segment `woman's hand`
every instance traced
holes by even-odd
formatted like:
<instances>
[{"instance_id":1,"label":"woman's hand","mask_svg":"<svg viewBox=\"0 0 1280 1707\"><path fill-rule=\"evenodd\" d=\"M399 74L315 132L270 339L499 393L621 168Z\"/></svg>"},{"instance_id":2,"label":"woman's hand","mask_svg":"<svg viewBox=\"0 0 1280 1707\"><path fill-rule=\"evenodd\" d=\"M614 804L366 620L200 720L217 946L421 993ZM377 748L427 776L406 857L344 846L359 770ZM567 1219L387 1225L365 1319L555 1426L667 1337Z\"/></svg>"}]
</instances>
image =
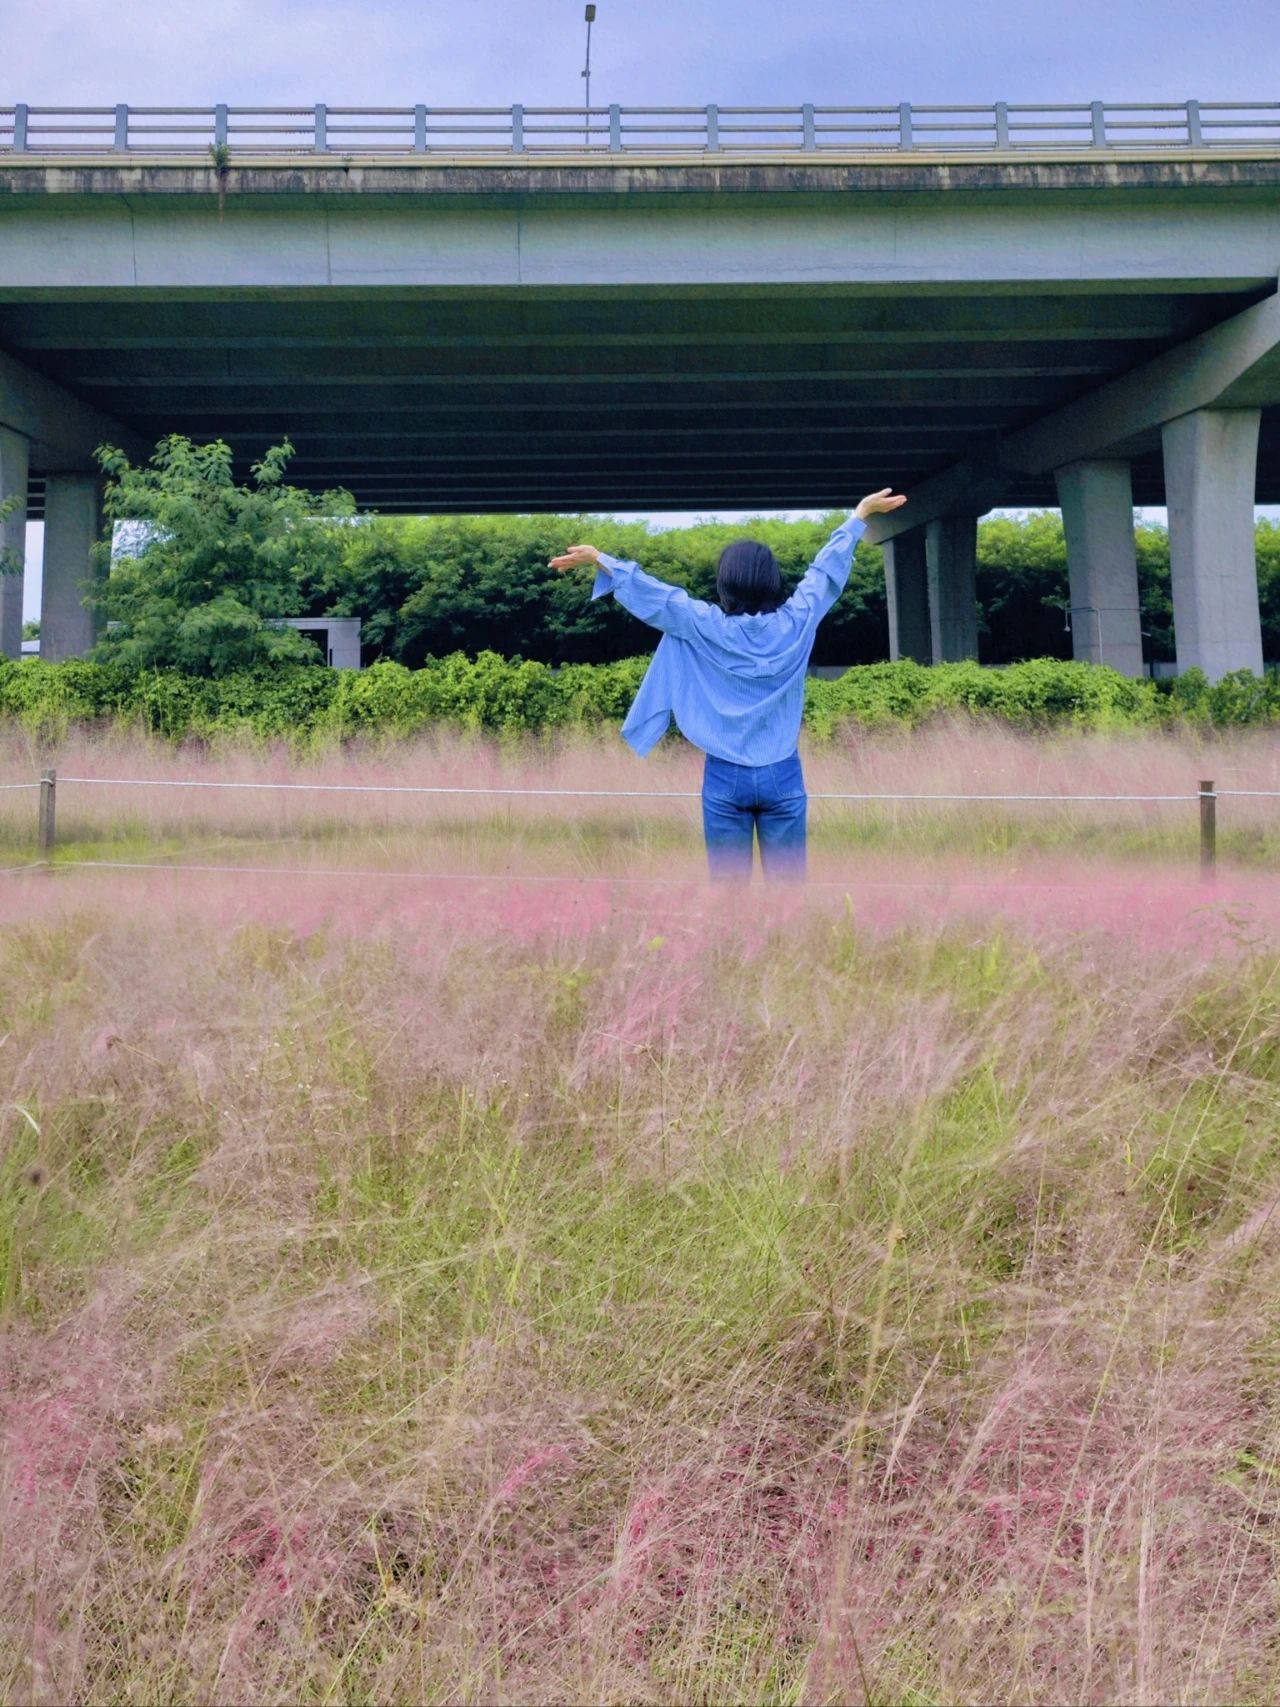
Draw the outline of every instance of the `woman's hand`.
<instances>
[{"instance_id":1,"label":"woman's hand","mask_svg":"<svg viewBox=\"0 0 1280 1707\"><path fill-rule=\"evenodd\" d=\"M593 562L599 563L600 552L589 544L571 545L565 553L549 560L549 566L559 571L581 567Z\"/></svg>"},{"instance_id":2,"label":"woman's hand","mask_svg":"<svg viewBox=\"0 0 1280 1707\"><path fill-rule=\"evenodd\" d=\"M862 498L856 508L855 513L859 518L864 520L870 515L892 511L900 507L908 501L905 495L893 495L893 488L886 488Z\"/></svg>"}]
</instances>

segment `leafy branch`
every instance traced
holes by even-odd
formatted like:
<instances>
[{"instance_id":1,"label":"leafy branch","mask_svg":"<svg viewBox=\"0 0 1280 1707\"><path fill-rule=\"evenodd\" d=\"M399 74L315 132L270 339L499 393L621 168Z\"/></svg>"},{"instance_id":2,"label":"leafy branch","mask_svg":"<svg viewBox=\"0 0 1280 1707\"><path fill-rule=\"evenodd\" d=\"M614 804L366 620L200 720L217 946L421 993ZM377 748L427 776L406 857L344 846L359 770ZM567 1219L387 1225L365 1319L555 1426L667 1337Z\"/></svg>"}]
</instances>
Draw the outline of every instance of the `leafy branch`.
<instances>
[{"instance_id":1,"label":"leafy branch","mask_svg":"<svg viewBox=\"0 0 1280 1707\"><path fill-rule=\"evenodd\" d=\"M0 547L0 575L16 575L23 573L23 560L21 555L6 547ZM0 502L0 524L12 514L24 507L25 499L16 493Z\"/></svg>"},{"instance_id":2,"label":"leafy branch","mask_svg":"<svg viewBox=\"0 0 1280 1707\"><path fill-rule=\"evenodd\" d=\"M209 154L218 179L218 209L219 223L223 221L225 206L225 197L230 168L230 149L226 143L210 144Z\"/></svg>"}]
</instances>

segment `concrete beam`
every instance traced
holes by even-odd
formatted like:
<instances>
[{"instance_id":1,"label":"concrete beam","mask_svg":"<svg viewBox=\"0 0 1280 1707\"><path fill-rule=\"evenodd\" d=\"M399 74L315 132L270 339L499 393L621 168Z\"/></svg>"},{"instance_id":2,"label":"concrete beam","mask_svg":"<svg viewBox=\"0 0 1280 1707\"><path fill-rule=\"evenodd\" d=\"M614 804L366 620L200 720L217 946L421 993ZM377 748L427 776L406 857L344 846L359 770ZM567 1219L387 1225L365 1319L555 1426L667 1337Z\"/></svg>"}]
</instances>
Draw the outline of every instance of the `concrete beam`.
<instances>
[{"instance_id":1,"label":"concrete beam","mask_svg":"<svg viewBox=\"0 0 1280 1707\"><path fill-rule=\"evenodd\" d=\"M1055 471L1067 547L1073 656L1082 661L1107 664L1129 677L1144 675L1131 474L1127 461L1077 461Z\"/></svg>"},{"instance_id":2,"label":"concrete beam","mask_svg":"<svg viewBox=\"0 0 1280 1707\"><path fill-rule=\"evenodd\" d=\"M1002 436L992 435L981 449L910 489L907 509L874 521L867 531L871 543L882 543L907 529L962 509L981 514L1001 501L1001 494L1016 477L1046 473L1078 461L1123 458L1156 447L1164 422L1207 407L1255 407L1280 403L1280 297L1278 293L1025 427Z\"/></svg>"},{"instance_id":3,"label":"concrete beam","mask_svg":"<svg viewBox=\"0 0 1280 1707\"><path fill-rule=\"evenodd\" d=\"M1202 408L1280 403L1280 294L1276 294L1021 430L1004 436L997 450L1001 466L1023 473L1039 473L1084 458L1150 448L1163 423Z\"/></svg>"},{"instance_id":4,"label":"concrete beam","mask_svg":"<svg viewBox=\"0 0 1280 1707\"><path fill-rule=\"evenodd\" d=\"M1174 627L1179 671L1198 666L1212 682L1233 670L1246 668L1261 676L1263 665L1253 512L1260 410L1201 410L1169 422L1163 430L1168 506Z\"/></svg>"},{"instance_id":5,"label":"concrete beam","mask_svg":"<svg viewBox=\"0 0 1280 1707\"><path fill-rule=\"evenodd\" d=\"M104 442L114 443L135 460L145 459L153 448L122 423L87 404L61 386L0 351L0 426L22 435L30 444L30 468L43 473L83 469L92 463L94 450Z\"/></svg>"},{"instance_id":6,"label":"concrete beam","mask_svg":"<svg viewBox=\"0 0 1280 1707\"><path fill-rule=\"evenodd\" d=\"M936 663L978 658L976 580L976 514L948 514L930 521L925 530L932 660Z\"/></svg>"},{"instance_id":7,"label":"concrete beam","mask_svg":"<svg viewBox=\"0 0 1280 1707\"><path fill-rule=\"evenodd\" d=\"M47 477L45 496L45 537L42 588L40 658L57 661L86 656L97 636L97 614L83 601L96 576L91 553L102 533L102 480L93 474L57 474Z\"/></svg>"},{"instance_id":8,"label":"concrete beam","mask_svg":"<svg viewBox=\"0 0 1280 1707\"><path fill-rule=\"evenodd\" d=\"M911 488L908 505L898 512L872 518L866 536L870 544L883 544L900 535L958 511L976 516L999 504L1008 491L1009 479L1000 469L991 454L975 453Z\"/></svg>"},{"instance_id":9,"label":"concrete beam","mask_svg":"<svg viewBox=\"0 0 1280 1707\"><path fill-rule=\"evenodd\" d=\"M23 575L29 470L29 443L23 435L0 424L0 504L16 499L15 507L0 520L0 567L8 572L0 573L0 655L10 658L21 658Z\"/></svg>"},{"instance_id":10,"label":"concrete beam","mask_svg":"<svg viewBox=\"0 0 1280 1707\"><path fill-rule=\"evenodd\" d=\"M59 292L219 289L520 288L789 285L812 289L849 283L892 288L983 286L1162 289L1166 284L1248 290L1276 277L1275 227L1236 178L1216 195L1187 184L1187 170L1139 193L1070 194L1059 169L1051 186L1022 175L1018 193L1003 195L991 173L979 194L958 196L957 167L949 167L935 197L901 196L902 172L877 180L877 193L815 167L777 179L772 192L759 167L741 172L742 196L730 195L724 167L627 168L624 190L584 195L609 183L608 173L536 177L512 164L445 177L431 166L394 173L394 187L363 170L297 161L259 172L232 170L221 222L216 213L216 178L194 162L182 171L149 166L133 179L125 162L109 176L65 168L39 192L28 168L9 157L0 167L0 292L51 299ZM1274 163L1259 171L1258 192L1274 195Z\"/></svg>"}]
</instances>

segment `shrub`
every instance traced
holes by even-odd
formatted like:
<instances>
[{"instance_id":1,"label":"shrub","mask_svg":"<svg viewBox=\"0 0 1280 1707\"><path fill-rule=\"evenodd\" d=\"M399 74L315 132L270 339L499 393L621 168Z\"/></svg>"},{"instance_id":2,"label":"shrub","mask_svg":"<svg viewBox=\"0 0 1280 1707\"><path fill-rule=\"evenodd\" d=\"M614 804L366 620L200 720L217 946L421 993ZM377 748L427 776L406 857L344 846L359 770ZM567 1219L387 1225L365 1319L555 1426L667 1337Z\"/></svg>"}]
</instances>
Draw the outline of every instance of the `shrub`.
<instances>
[{"instance_id":1,"label":"shrub","mask_svg":"<svg viewBox=\"0 0 1280 1707\"><path fill-rule=\"evenodd\" d=\"M1280 673L1272 672L1261 679L1245 668L1227 674L1209 690L1210 721L1219 726L1263 723L1280 720Z\"/></svg>"},{"instance_id":2,"label":"shrub","mask_svg":"<svg viewBox=\"0 0 1280 1707\"><path fill-rule=\"evenodd\" d=\"M644 656L601 665L573 664L556 671L541 663L482 651L474 659L460 652L429 660L417 671L386 660L361 671L331 670L308 665L263 665L214 677L96 662L0 661L0 713L42 742L60 739L75 725L123 724L175 740L224 736L290 740L296 744L361 735L407 736L434 722L499 733L536 732L622 721L649 662ZM1169 683L1127 678L1106 667L1042 658L996 670L970 662L924 666L909 660L855 667L836 680L809 680L803 721L813 739L830 740L843 724L916 726L933 715L960 712L1032 728L1071 726L1092 729L1163 726L1172 723L1220 727L1280 723L1280 675L1236 671L1212 686L1197 669Z\"/></svg>"},{"instance_id":3,"label":"shrub","mask_svg":"<svg viewBox=\"0 0 1280 1707\"><path fill-rule=\"evenodd\" d=\"M1151 680L1128 678L1109 668L1068 661L1037 659L996 670L971 662L925 666L906 660L851 669L835 681L810 681L805 721L816 737L829 737L846 718L867 726L889 723L915 724L935 712L960 710L1034 726L1068 723L1091 728L1153 725L1163 721L1161 697ZM1257 720L1262 720L1268 700L1257 697Z\"/></svg>"}]
</instances>

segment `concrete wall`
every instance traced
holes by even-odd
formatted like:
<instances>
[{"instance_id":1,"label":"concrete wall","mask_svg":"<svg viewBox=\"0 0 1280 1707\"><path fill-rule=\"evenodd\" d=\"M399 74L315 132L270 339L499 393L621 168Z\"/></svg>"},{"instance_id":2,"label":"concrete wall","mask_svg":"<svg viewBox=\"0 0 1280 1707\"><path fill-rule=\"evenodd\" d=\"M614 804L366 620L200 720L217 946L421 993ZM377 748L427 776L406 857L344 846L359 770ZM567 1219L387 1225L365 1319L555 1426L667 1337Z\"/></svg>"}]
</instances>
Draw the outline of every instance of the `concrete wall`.
<instances>
[{"instance_id":1,"label":"concrete wall","mask_svg":"<svg viewBox=\"0 0 1280 1707\"><path fill-rule=\"evenodd\" d=\"M331 667L359 669L361 665L361 619L354 617L319 617L308 618L282 619L282 625L310 632L321 630L327 633L328 662Z\"/></svg>"}]
</instances>

